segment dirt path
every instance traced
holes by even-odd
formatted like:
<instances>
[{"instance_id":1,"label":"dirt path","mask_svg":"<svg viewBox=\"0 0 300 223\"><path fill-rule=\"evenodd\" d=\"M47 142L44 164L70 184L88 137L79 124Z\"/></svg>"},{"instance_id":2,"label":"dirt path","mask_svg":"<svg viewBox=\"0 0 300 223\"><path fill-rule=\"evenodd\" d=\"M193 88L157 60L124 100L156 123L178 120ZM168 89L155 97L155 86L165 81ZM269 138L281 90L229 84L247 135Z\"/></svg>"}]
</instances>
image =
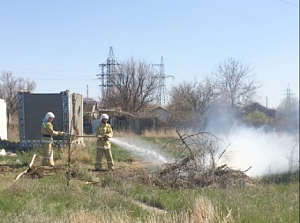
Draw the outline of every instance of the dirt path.
<instances>
[{"instance_id":1,"label":"dirt path","mask_svg":"<svg viewBox=\"0 0 300 223\"><path fill-rule=\"evenodd\" d=\"M123 197L125 200L129 200L132 203L138 206L143 209L149 211L153 211L157 213L155 214L163 215L167 214L167 211L158 208L153 206L148 205L137 200L136 200L129 196L118 191L113 188L107 186L103 189L106 190L110 193L114 193L119 195ZM99 187L100 183L101 182L87 182L86 184L94 186Z\"/></svg>"}]
</instances>

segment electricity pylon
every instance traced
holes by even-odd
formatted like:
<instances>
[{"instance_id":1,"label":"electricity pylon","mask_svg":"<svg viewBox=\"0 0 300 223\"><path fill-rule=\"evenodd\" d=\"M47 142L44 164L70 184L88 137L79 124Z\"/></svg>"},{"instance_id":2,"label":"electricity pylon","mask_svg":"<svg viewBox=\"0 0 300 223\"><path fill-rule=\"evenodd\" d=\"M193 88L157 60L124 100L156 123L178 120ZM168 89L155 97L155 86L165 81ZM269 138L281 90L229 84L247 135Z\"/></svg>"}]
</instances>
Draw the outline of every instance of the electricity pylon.
<instances>
[{"instance_id":1,"label":"electricity pylon","mask_svg":"<svg viewBox=\"0 0 300 223\"><path fill-rule=\"evenodd\" d=\"M109 53L108 56L106 63L99 64L99 67L101 67L101 74L97 74L98 78L101 82L101 84L99 85L101 88L101 97L110 96L112 89L113 86L115 86L116 70L116 66L121 64L116 63L114 56L113 49L113 47L110 47Z\"/></svg>"},{"instance_id":2,"label":"electricity pylon","mask_svg":"<svg viewBox=\"0 0 300 223\"><path fill-rule=\"evenodd\" d=\"M285 108L287 113L289 113L291 110L291 97L293 94L292 95L291 90L288 83L288 86L286 90L285 89L286 93L283 95L286 95L285 100L284 98L285 104Z\"/></svg>"},{"instance_id":3,"label":"electricity pylon","mask_svg":"<svg viewBox=\"0 0 300 223\"><path fill-rule=\"evenodd\" d=\"M158 103L159 102L161 106L163 102L165 105L166 99L166 78L170 78L175 79L174 76L165 74L164 65L163 57L161 57L161 63L159 64L154 64L151 66L159 66L160 68L159 77L158 75L159 81L158 99Z\"/></svg>"}]
</instances>

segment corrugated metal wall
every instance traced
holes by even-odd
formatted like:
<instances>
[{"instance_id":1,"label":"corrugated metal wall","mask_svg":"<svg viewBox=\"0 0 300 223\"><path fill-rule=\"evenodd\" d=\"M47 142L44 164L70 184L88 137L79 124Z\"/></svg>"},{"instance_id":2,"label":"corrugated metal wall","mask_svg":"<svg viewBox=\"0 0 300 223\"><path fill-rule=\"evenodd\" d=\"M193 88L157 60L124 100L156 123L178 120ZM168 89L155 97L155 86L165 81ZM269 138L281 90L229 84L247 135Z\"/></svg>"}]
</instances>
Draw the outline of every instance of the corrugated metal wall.
<instances>
[{"instance_id":1,"label":"corrugated metal wall","mask_svg":"<svg viewBox=\"0 0 300 223\"><path fill-rule=\"evenodd\" d=\"M73 127L77 127L77 134L82 136L83 128L83 99L82 95L78 94L74 94L70 95L69 91L64 91L57 94L34 94L27 92L19 92L18 97L19 121L19 129L20 145L24 147L31 147L35 145L39 141L41 137L40 133L41 129L41 123L47 112L52 112L56 115L52 123L54 127L54 130L59 131L69 132ZM54 146L61 146L67 144L67 140L66 137L58 136L54 138Z\"/></svg>"}]
</instances>

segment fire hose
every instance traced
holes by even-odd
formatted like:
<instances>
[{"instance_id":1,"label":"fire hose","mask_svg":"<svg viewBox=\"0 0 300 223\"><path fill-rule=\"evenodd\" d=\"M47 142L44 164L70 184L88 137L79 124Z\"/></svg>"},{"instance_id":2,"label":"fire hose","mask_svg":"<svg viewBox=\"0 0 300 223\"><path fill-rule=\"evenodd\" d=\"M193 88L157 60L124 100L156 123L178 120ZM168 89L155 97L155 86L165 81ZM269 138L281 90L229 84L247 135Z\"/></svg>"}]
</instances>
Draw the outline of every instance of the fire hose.
<instances>
[{"instance_id":1,"label":"fire hose","mask_svg":"<svg viewBox=\"0 0 300 223\"><path fill-rule=\"evenodd\" d=\"M18 180L23 174L27 173L30 168L31 170L31 168L33 164L38 151L38 149L40 146L42 140L40 140L37 145L33 156L29 165L27 169L19 174L16 178L14 182Z\"/></svg>"},{"instance_id":2,"label":"fire hose","mask_svg":"<svg viewBox=\"0 0 300 223\"><path fill-rule=\"evenodd\" d=\"M37 155L38 150L41 144L42 140L40 140L37 144L37 146L36 146L34 154L31 160L30 164L29 164L27 169L19 174L18 175L14 181L15 182L24 174L28 172L28 170L30 170L32 166ZM97 137L94 135L75 135L67 133L64 133L64 136L79 137L83 137L87 138L92 137Z\"/></svg>"},{"instance_id":3,"label":"fire hose","mask_svg":"<svg viewBox=\"0 0 300 223\"><path fill-rule=\"evenodd\" d=\"M87 137L85 138L92 137L96 137L96 135L71 135L69 136L78 137Z\"/></svg>"}]
</instances>

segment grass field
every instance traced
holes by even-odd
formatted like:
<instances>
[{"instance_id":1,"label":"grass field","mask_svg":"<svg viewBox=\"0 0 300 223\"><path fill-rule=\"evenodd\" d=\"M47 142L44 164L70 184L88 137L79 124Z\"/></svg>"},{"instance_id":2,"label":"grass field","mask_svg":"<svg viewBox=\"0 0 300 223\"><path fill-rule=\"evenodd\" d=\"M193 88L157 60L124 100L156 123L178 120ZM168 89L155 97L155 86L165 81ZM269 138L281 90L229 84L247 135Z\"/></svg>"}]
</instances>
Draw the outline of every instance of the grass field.
<instances>
[{"instance_id":1,"label":"grass field","mask_svg":"<svg viewBox=\"0 0 300 223\"><path fill-rule=\"evenodd\" d=\"M67 184L67 148L55 150L55 162L57 166L54 170L40 169L42 151L41 150L33 166L40 174L26 174L13 184L16 175L25 170L34 151L30 150L13 157L0 157L0 209L1 223L20 222L108 222L112 223L147 222L151 223L160 222L180 222L184 223L209 222L285 222L294 223L299 222L299 175L286 175L266 176L259 179L254 179L254 185L237 188L221 189L202 188L184 189L169 189L156 187L152 181L153 175L159 167L153 163L134 157L134 162L131 154L113 146L112 151L114 157L116 170L112 172L92 172L95 156L95 142L91 139L86 141L86 145L76 145L72 152L69 187ZM164 143L167 137L153 140L152 136L144 136L144 140L154 143Z\"/></svg>"}]
</instances>

